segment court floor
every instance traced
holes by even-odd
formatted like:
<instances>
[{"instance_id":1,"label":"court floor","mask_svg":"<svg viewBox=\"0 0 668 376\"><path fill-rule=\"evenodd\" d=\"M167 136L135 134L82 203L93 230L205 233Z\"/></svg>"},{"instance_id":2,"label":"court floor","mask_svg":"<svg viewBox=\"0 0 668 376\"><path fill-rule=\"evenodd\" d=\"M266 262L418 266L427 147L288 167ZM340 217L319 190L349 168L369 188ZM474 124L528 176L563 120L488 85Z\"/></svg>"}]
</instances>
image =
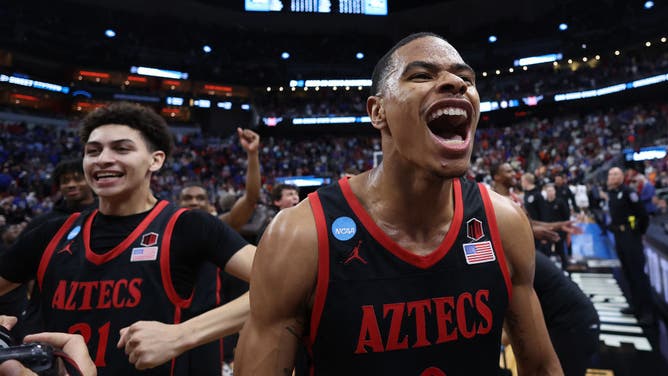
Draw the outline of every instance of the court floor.
<instances>
[{"instance_id":1,"label":"court floor","mask_svg":"<svg viewBox=\"0 0 668 376\"><path fill-rule=\"evenodd\" d=\"M611 234L601 234L600 228L595 223L585 223L578 225L583 229L583 233L571 237L573 257L587 267L584 271L570 273L571 277L592 300L601 320L600 349L599 356L592 362L592 368L612 371L617 376L668 375L668 334L666 318L657 313L657 322L653 325L640 325L634 316L621 313L620 310L628 306L624 291L626 291L626 282L622 275L614 248L614 240Z\"/></svg>"}]
</instances>

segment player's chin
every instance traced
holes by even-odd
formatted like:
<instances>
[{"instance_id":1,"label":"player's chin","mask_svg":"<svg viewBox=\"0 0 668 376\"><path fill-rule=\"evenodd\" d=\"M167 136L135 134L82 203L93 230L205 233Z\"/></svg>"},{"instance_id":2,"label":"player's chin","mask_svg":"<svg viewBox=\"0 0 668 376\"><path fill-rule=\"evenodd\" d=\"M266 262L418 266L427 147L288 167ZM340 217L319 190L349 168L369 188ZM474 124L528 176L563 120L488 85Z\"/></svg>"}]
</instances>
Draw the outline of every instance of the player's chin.
<instances>
[{"instance_id":1,"label":"player's chin","mask_svg":"<svg viewBox=\"0 0 668 376\"><path fill-rule=\"evenodd\" d=\"M466 174L469 168L469 164L468 161L451 161L446 164L441 164L436 170L436 175L442 178L455 178L463 176Z\"/></svg>"}]
</instances>

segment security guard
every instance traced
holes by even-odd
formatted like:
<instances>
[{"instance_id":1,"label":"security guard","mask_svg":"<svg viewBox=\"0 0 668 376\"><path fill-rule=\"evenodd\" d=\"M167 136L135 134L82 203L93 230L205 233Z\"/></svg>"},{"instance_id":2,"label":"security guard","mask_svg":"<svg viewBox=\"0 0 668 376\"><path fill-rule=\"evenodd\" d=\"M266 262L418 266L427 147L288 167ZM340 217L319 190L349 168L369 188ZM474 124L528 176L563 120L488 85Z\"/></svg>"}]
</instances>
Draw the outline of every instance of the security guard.
<instances>
[{"instance_id":1,"label":"security guard","mask_svg":"<svg viewBox=\"0 0 668 376\"><path fill-rule=\"evenodd\" d=\"M521 178L521 184L524 191L524 206L530 219L541 221L546 221L546 204L541 192L541 188L535 184L535 176L531 173L524 173Z\"/></svg>"},{"instance_id":2,"label":"security guard","mask_svg":"<svg viewBox=\"0 0 668 376\"><path fill-rule=\"evenodd\" d=\"M607 182L609 205L611 220L610 228L614 234L616 251L621 263L622 270L630 288L632 308L623 310L622 313L636 313L641 324L651 324L653 319L650 281L644 271L645 259L642 236L648 228L649 218L637 192L624 184L624 173L619 167L613 167L608 172Z\"/></svg>"}]
</instances>

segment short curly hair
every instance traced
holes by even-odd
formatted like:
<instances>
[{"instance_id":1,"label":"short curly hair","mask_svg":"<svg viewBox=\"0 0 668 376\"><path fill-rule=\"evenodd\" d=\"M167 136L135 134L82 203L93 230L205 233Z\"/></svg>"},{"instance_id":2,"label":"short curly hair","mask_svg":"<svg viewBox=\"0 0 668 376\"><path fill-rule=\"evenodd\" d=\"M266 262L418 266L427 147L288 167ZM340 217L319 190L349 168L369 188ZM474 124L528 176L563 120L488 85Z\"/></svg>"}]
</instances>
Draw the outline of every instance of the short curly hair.
<instances>
[{"instance_id":1,"label":"short curly hair","mask_svg":"<svg viewBox=\"0 0 668 376\"><path fill-rule=\"evenodd\" d=\"M80 157L76 159L69 159L63 160L57 164L53 171L52 176L52 184L55 186L59 186L62 177L67 174L76 174L84 176L82 160Z\"/></svg>"},{"instance_id":2,"label":"short curly hair","mask_svg":"<svg viewBox=\"0 0 668 376\"><path fill-rule=\"evenodd\" d=\"M168 126L164 119L150 108L137 104L126 102L117 102L104 107L97 108L84 117L80 122L79 131L81 141L84 145L88 140L91 133L97 128L104 125L113 124L125 125L139 131L147 144L149 150L154 151L159 150L164 152L168 158L171 154L173 149L173 139Z\"/></svg>"}]
</instances>

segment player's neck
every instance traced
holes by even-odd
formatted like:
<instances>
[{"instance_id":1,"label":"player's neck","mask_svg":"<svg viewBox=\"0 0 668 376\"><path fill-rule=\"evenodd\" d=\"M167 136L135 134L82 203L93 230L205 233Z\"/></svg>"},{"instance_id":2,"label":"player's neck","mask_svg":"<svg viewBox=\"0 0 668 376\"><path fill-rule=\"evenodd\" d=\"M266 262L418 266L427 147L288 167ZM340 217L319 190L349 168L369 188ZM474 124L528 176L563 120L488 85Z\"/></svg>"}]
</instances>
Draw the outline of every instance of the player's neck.
<instances>
[{"instance_id":1,"label":"player's neck","mask_svg":"<svg viewBox=\"0 0 668 376\"><path fill-rule=\"evenodd\" d=\"M66 205L68 208L75 209L82 209L87 207L91 205L95 202L95 198L91 194L91 196L85 198L81 200L73 201L66 201Z\"/></svg>"},{"instance_id":2,"label":"player's neck","mask_svg":"<svg viewBox=\"0 0 668 376\"><path fill-rule=\"evenodd\" d=\"M379 169L375 169L366 176L366 181L362 183L365 187L359 190L362 194L361 200L368 211L376 221L390 223L400 229L408 229L415 232L431 232L436 228L435 224L449 224L452 219L454 208L453 179L429 178L414 176L398 176L392 171L383 171Z\"/></svg>"},{"instance_id":3,"label":"player's neck","mask_svg":"<svg viewBox=\"0 0 668 376\"><path fill-rule=\"evenodd\" d=\"M99 210L102 214L118 216L124 216L136 214L148 211L149 210L154 207L158 200L149 192L146 194L133 194L129 198L121 199L116 197L110 198L99 197Z\"/></svg>"}]
</instances>

